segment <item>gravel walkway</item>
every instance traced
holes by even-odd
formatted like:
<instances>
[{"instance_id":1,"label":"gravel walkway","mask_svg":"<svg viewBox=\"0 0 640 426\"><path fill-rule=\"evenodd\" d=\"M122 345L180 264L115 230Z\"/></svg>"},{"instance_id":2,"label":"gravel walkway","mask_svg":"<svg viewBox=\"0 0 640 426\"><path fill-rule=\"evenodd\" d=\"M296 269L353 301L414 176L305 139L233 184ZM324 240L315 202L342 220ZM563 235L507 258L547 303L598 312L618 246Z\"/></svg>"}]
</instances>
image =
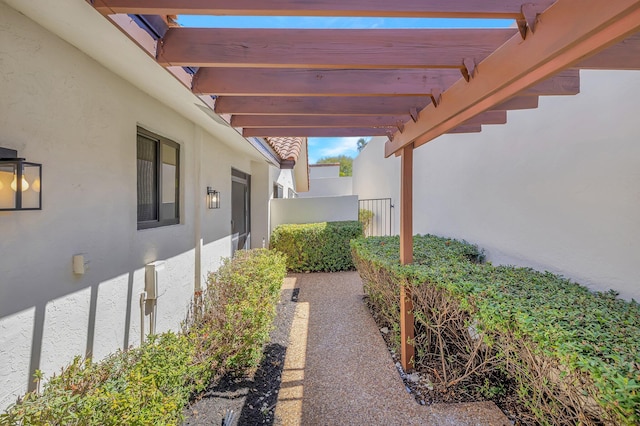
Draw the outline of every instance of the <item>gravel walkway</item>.
<instances>
[{"instance_id":1,"label":"gravel walkway","mask_svg":"<svg viewBox=\"0 0 640 426\"><path fill-rule=\"evenodd\" d=\"M362 299L362 284L357 272L292 274L300 291L291 329L275 416L275 425L321 425L338 424L361 425L507 425L511 424L501 411L491 402L421 406L408 394L376 325Z\"/></svg>"},{"instance_id":2,"label":"gravel walkway","mask_svg":"<svg viewBox=\"0 0 640 426\"><path fill-rule=\"evenodd\" d=\"M362 283L356 271L337 273L292 274L285 279L274 330L262 363L254 376L224 379L185 410L185 425L219 425L227 410L233 410L235 415L232 425L332 425L423 425L454 426L481 425L506 426L511 424L501 411L491 402L421 406L408 394L380 333L363 300Z\"/></svg>"}]
</instances>

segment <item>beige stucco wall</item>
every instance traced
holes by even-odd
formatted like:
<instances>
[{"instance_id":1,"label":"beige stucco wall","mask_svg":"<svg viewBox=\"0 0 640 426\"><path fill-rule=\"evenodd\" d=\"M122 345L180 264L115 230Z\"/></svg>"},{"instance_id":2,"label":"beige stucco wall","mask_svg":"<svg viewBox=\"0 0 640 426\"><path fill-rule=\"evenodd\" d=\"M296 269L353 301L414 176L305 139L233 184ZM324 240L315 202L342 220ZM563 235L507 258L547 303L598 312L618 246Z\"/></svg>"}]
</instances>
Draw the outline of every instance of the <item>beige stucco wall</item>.
<instances>
[{"instance_id":1,"label":"beige stucco wall","mask_svg":"<svg viewBox=\"0 0 640 426\"><path fill-rule=\"evenodd\" d=\"M581 94L569 97L543 97L537 110L508 112L508 125L483 127L482 134L446 135L415 150L414 197L414 229L416 233L432 233L466 239L483 247L492 262L529 266L562 274L594 289L619 291L622 297L640 299L640 156L638 108L640 96L640 73L628 71L581 71ZM394 157L383 159L382 140L373 140L354 163L354 192L362 197L391 196L399 208L399 160Z\"/></svg>"},{"instance_id":2,"label":"beige stucco wall","mask_svg":"<svg viewBox=\"0 0 640 426\"><path fill-rule=\"evenodd\" d=\"M166 261L159 288L157 332L177 328L183 319L192 293L203 281L208 271L217 268L221 257L230 255L231 167L259 176L267 176L269 166L259 158L238 152L178 113L100 65L80 51L0 1L0 146L19 150L19 155L43 164L43 211L0 213L0 410L26 390L34 370L41 369L48 377L75 356L90 353L97 359L126 346L139 344L141 327L139 297L144 288L144 264L158 260ZM138 232L136 220L136 125L172 139L181 145L181 224ZM265 188L256 188L252 220L254 227L264 231L268 226ZM221 209L208 211L204 206L206 187L210 185L222 193ZM81 252L89 262L85 275L72 274L72 256ZM148 332L148 315L144 323Z\"/></svg>"}]
</instances>

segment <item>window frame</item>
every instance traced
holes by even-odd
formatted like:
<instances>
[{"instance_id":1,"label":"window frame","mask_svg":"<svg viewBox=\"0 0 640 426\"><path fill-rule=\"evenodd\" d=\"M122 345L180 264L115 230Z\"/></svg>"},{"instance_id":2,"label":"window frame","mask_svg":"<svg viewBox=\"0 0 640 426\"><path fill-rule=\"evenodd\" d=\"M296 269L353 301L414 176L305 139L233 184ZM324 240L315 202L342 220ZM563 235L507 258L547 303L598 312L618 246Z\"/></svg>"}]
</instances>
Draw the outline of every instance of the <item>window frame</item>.
<instances>
[{"instance_id":1,"label":"window frame","mask_svg":"<svg viewBox=\"0 0 640 426\"><path fill-rule=\"evenodd\" d=\"M180 193L181 179L181 169L180 164L181 160L180 149L180 145L174 141L159 135L137 125L136 138L142 136L155 142L155 147L157 162L155 169L156 185L155 189L157 202L156 211L157 220L137 221L137 229L139 230L155 228L179 224L181 215ZM175 198L175 204L176 218L162 218L162 165L163 164L162 149L163 144L176 150L176 175ZM137 220L138 197L138 189L137 185L138 173L138 153L136 147L136 195L137 199L136 206L136 218Z\"/></svg>"},{"instance_id":2,"label":"window frame","mask_svg":"<svg viewBox=\"0 0 640 426\"><path fill-rule=\"evenodd\" d=\"M274 182L273 187L273 199L283 199L284 197L284 187L280 184L276 182Z\"/></svg>"}]
</instances>

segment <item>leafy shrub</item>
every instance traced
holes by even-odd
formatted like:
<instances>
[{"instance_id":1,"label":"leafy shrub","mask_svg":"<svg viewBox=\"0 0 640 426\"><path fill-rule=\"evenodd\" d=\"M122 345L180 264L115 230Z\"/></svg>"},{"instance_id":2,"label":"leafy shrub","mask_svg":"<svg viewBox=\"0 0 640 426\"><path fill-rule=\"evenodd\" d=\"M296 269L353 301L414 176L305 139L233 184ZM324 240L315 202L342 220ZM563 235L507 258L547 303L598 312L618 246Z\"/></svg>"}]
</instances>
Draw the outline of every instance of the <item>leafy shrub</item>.
<instances>
[{"instance_id":1,"label":"leafy shrub","mask_svg":"<svg viewBox=\"0 0 640 426\"><path fill-rule=\"evenodd\" d=\"M505 371L516 380L522 400L543 424L638 424L640 419L640 306L635 302L626 302L615 297L615 292L591 293L585 288L553 274L537 272L530 269L480 264L482 253L474 246L456 241L432 236L417 236L414 240L414 265L399 265L399 243L397 238L371 238L352 241L354 260L363 279L370 301L392 330L399 330L399 287L404 284L411 290L414 306L416 333L416 369L425 369L445 387L476 374L493 370ZM442 368L427 367L427 362L435 359Z\"/></svg>"},{"instance_id":2,"label":"leafy shrub","mask_svg":"<svg viewBox=\"0 0 640 426\"><path fill-rule=\"evenodd\" d=\"M226 259L218 271L209 275L207 283L207 290L195 299L186 326L189 334L195 337L198 347L197 353L211 360L216 366L218 371L239 371L255 366L259 363L263 346L268 340L280 293L282 282L286 274L285 257L280 253L263 249L257 249L248 251L238 251L232 260Z\"/></svg>"},{"instance_id":3,"label":"leafy shrub","mask_svg":"<svg viewBox=\"0 0 640 426\"><path fill-rule=\"evenodd\" d=\"M370 231L369 228L372 222L373 216L374 218L374 214L371 210L365 209L359 209L359 213L358 220L362 223L365 236L366 235L370 235Z\"/></svg>"},{"instance_id":4,"label":"leafy shrub","mask_svg":"<svg viewBox=\"0 0 640 426\"><path fill-rule=\"evenodd\" d=\"M287 256L287 268L292 271L299 272L310 272L325 271L330 272L354 269L350 248L350 240L364 236L362 225L359 221L345 221L341 222L328 222L308 224L290 224L278 226L273 232L271 238L271 248L283 253Z\"/></svg>"},{"instance_id":5,"label":"leafy shrub","mask_svg":"<svg viewBox=\"0 0 640 426\"><path fill-rule=\"evenodd\" d=\"M173 333L166 333L159 336L153 336L138 348L118 352L97 363L76 357L73 362L45 384L42 394L34 392L26 394L19 403L9 408L5 414L0 415L0 424L49 424L82 425L96 424L107 425L130 424L178 424L181 419L181 411L192 393L199 390L192 378L210 375L207 370L192 362L195 348L186 336Z\"/></svg>"},{"instance_id":6,"label":"leafy shrub","mask_svg":"<svg viewBox=\"0 0 640 426\"><path fill-rule=\"evenodd\" d=\"M169 332L158 336L152 336L140 347L118 352L97 363L78 357L58 375L53 376L45 385L42 393L30 392L0 416L0 424L105 425L136 424L181 424L182 411L191 396L205 389L212 381L229 371L239 372L255 366L259 361L262 347L268 338L281 285L286 273L284 257L278 253L263 249L247 251L238 251L232 260L226 260L216 274L210 274L207 288L203 293L197 294L181 334Z\"/></svg>"}]
</instances>

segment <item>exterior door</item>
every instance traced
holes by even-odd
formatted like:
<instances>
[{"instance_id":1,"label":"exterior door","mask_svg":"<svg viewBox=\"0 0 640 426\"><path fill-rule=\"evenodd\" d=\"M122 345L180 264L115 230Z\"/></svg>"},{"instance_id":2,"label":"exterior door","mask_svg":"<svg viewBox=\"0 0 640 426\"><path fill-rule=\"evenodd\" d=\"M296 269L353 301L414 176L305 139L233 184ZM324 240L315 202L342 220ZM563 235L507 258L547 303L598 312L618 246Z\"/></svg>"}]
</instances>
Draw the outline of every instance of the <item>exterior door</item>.
<instances>
[{"instance_id":1,"label":"exterior door","mask_svg":"<svg viewBox=\"0 0 640 426\"><path fill-rule=\"evenodd\" d=\"M232 169L232 219L231 223L232 239L232 251L250 248L250 177L248 174Z\"/></svg>"}]
</instances>

